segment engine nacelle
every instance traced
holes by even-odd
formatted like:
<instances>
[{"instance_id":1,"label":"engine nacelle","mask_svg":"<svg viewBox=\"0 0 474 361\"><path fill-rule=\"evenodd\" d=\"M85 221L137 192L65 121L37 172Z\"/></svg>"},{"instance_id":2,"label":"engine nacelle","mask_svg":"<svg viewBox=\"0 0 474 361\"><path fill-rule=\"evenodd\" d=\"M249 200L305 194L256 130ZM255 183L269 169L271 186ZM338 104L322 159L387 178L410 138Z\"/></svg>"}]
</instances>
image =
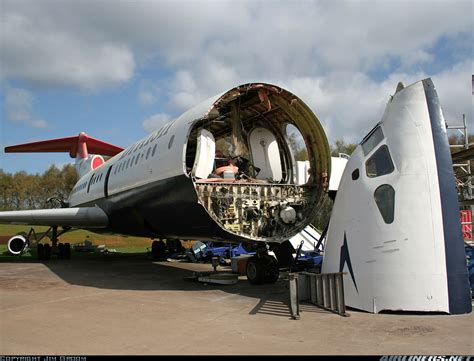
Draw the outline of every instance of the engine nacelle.
<instances>
[{"instance_id":1,"label":"engine nacelle","mask_svg":"<svg viewBox=\"0 0 474 361\"><path fill-rule=\"evenodd\" d=\"M18 234L20 235L16 235L9 239L8 244L8 251L13 255L20 255L20 254L28 249L28 245L29 243L26 237L22 235Z\"/></svg>"}]
</instances>

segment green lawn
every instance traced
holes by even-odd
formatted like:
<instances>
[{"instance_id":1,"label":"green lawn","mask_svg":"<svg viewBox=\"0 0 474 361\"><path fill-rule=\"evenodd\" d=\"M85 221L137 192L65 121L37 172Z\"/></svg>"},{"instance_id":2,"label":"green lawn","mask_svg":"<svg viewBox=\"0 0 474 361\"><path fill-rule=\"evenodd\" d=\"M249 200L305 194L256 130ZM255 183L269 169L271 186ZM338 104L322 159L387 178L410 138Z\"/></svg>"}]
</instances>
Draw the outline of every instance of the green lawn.
<instances>
[{"instance_id":1,"label":"green lawn","mask_svg":"<svg viewBox=\"0 0 474 361\"><path fill-rule=\"evenodd\" d=\"M93 246L105 245L105 249L114 250L117 252L104 253L94 252L73 252L72 257L84 257L88 258L121 256L137 254L145 254L150 247L151 250L152 238L132 237L116 235L104 235L82 230L72 230L59 237L59 242L65 243L68 242L73 246L76 244L82 244L86 239L92 242ZM31 226L11 225L6 225L0 224L0 262L21 261L32 261L36 260L36 250L30 250L19 256L12 256L8 251L6 242L12 236L21 232L29 233ZM35 232L39 233L47 231L48 227L34 226ZM183 241L182 243L185 248L191 247L194 241ZM40 242L45 243L50 243L50 239L46 237Z\"/></svg>"},{"instance_id":2,"label":"green lawn","mask_svg":"<svg viewBox=\"0 0 474 361\"><path fill-rule=\"evenodd\" d=\"M76 259L79 258L93 259L98 258L104 258L123 257L139 255L146 259L147 253L147 249L144 247L124 247L120 248L109 248L109 250L114 252L105 253L95 252L78 252L72 251L72 258ZM37 262L36 251L37 250L31 249L19 256L14 256L9 253L6 245L0 245L0 263L5 262Z\"/></svg>"},{"instance_id":3,"label":"green lawn","mask_svg":"<svg viewBox=\"0 0 474 361\"><path fill-rule=\"evenodd\" d=\"M95 245L104 245L108 248L134 248L141 247L143 248L150 247L152 240L149 238L135 237L131 237L116 235L104 235L82 230L72 230L59 237L60 241L64 243L68 242L72 244L81 243L87 238ZM0 227L0 240L3 240L2 244L10 237L21 232L29 232L31 226L13 225L2 225ZM34 226L35 232L45 232L49 227ZM49 238L44 240L48 242Z\"/></svg>"}]
</instances>

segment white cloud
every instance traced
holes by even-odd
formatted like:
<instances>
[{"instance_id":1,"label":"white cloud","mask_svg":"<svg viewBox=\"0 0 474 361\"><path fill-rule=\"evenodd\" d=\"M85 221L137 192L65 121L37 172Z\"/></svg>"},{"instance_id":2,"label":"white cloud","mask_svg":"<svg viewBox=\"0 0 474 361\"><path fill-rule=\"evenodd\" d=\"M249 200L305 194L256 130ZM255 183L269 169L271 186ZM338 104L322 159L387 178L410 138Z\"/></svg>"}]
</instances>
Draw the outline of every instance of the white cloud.
<instances>
[{"instance_id":1,"label":"white cloud","mask_svg":"<svg viewBox=\"0 0 474 361\"><path fill-rule=\"evenodd\" d=\"M145 90L143 90L139 92L138 97L139 103L144 106L149 106L153 104L156 100L156 98L153 93L150 92Z\"/></svg>"},{"instance_id":2,"label":"white cloud","mask_svg":"<svg viewBox=\"0 0 474 361\"><path fill-rule=\"evenodd\" d=\"M159 113L151 116L144 120L142 123L143 128L149 133L153 131L158 129L166 123L171 119L169 115L164 113Z\"/></svg>"},{"instance_id":3,"label":"white cloud","mask_svg":"<svg viewBox=\"0 0 474 361\"><path fill-rule=\"evenodd\" d=\"M20 88L10 88L6 90L5 101L5 108L6 118L13 123L22 124L36 128L44 128L48 126L47 122L33 115L33 106L34 98L31 92Z\"/></svg>"},{"instance_id":4,"label":"white cloud","mask_svg":"<svg viewBox=\"0 0 474 361\"><path fill-rule=\"evenodd\" d=\"M150 106L154 104L158 99L160 95L160 87L154 83L148 80L143 80L140 85L140 89L138 95L138 101L140 105L145 106Z\"/></svg>"},{"instance_id":5,"label":"white cloud","mask_svg":"<svg viewBox=\"0 0 474 361\"><path fill-rule=\"evenodd\" d=\"M399 81L403 81L407 85L431 76L438 94L445 118L449 124L457 125L462 123L462 113L466 114L468 120L472 122L473 112L472 105L470 64L470 60L455 65L437 74L427 74L423 71L412 73L394 73L382 82L378 82L362 73L356 73L334 74L322 77L294 78L285 84L288 90L292 91L304 101L315 113L323 124L331 143L340 138L352 142L359 142L362 138L382 117L386 105L391 95L393 95Z\"/></svg>"},{"instance_id":6,"label":"white cloud","mask_svg":"<svg viewBox=\"0 0 474 361\"><path fill-rule=\"evenodd\" d=\"M471 1L315 1L272 2L260 1L151 1L116 2L112 5L106 0L92 2L20 1L2 0L1 29L1 62L3 77L46 86L71 86L94 91L124 83L133 78L137 70L143 75L162 77L163 69L166 74L166 82L160 84L159 92L149 85L141 86L137 95L140 105L148 106L161 102L166 104L165 112L175 113L183 111L208 97L245 82L264 81L288 87L309 104L323 122L331 137L344 137L349 141L357 141L380 118L389 95L393 93L399 79L409 83L432 75L447 117L459 117L462 112L472 112L472 101L464 96L464 72L472 73L462 61L458 65L446 63L443 54L434 48L443 38L472 43L472 5ZM148 130L168 117L164 112L143 121L143 127ZM427 69L438 69L434 74Z\"/></svg>"},{"instance_id":7,"label":"white cloud","mask_svg":"<svg viewBox=\"0 0 474 361\"><path fill-rule=\"evenodd\" d=\"M445 119L451 125L462 125L462 114L466 114L467 119L473 124L472 90L471 60L467 60L450 68L432 76L435 87L439 97Z\"/></svg>"},{"instance_id":8,"label":"white cloud","mask_svg":"<svg viewBox=\"0 0 474 361\"><path fill-rule=\"evenodd\" d=\"M2 34L0 48L1 54L2 78L22 79L36 85L47 86L70 86L89 91L93 91L127 81L132 77L135 65L132 52L125 46L118 43L90 41L77 34L71 34L61 29L51 29L43 27L37 18L29 18L21 14L7 12L0 17Z\"/></svg>"}]
</instances>

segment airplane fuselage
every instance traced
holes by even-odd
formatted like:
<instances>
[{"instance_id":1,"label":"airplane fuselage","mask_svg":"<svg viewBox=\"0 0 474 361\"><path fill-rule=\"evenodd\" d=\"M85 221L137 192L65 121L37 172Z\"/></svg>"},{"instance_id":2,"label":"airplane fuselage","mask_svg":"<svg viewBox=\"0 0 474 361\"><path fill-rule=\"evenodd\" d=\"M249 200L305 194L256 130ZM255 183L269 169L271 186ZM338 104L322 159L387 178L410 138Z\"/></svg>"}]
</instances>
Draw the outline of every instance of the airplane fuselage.
<instances>
[{"instance_id":1,"label":"airplane fuselage","mask_svg":"<svg viewBox=\"0 0 474 361\"><path fill-rule=\"evenodd\" d=\"M330 157L328 143L321 125L311 110L293 94L274 86L249 84L209 99L129 147L106 162L82 176L71 192L68 202L69 207L99 206L110 217L108 226L100 231L152 237L218 239L233 241L260 241L283 242L306 226L312 218L329 180ZM234 136L231 123L237 112L244 135L241 142L248 148L246 156L268 174L273 175L274 179L263 179L250 170L238 177L233 175L229 178L217 177L214 173L216 144L221 144ZM285 128L290 124L301 132L308 154L309 171L303 185L296 181L297 163ZM262 102L262 91L267 95ZM269 156L274 161L268 164Z\"/></svg>"}]
</instances>

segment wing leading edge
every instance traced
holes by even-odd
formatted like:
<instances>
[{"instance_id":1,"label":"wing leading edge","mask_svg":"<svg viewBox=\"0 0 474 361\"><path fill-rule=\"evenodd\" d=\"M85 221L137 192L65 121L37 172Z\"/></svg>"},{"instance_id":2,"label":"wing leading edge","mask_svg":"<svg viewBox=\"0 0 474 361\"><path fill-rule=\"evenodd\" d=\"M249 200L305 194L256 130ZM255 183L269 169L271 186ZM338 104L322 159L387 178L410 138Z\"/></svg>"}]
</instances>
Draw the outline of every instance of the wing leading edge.
<instances>
[{"instance_id":1,"label":"wing leading edge","mask_svg":"<svg viewBox=\"0 0 474 361\"><path fill-rule=\"evenodd\" d=\"M103 228L107 226L108 222L108 217L104 211L98 207L79 207L77 208L43 209L39 210L33 210L11 211L0 212L0 223L34 225L61 226L65 226L89 228Z\"/></svg>"}]
</instances>

